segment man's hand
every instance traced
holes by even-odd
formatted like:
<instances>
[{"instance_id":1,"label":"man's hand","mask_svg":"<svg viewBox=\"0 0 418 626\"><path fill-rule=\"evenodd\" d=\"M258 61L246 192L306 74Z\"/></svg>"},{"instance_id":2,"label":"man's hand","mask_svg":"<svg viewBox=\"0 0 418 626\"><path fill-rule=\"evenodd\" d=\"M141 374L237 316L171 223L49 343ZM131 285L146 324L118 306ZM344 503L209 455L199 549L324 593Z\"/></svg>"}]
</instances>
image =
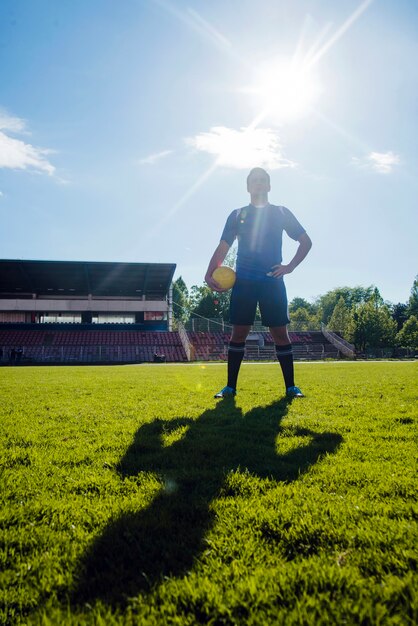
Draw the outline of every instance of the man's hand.
<instances>
[{"instance_id":1,"label":"man's hand","mask_svg":"<svg viewBox=\"0 0 418 626\"><path fill-rule=\"evenodd\" d=\"M224 292L228 291L228 289L224 289L215 281L211 275L206 274L205 279L205 281L210 288L214 291L219 292Z\"/></svg>"},{"instance_id":2,"label":"man's hand","mask_svg":"<svg viewBox=\"0 0 418 626\"><path fill-rule=\"evenodd\" d=\"M290 273L301 263L308 253L312 246L311 240L305 231L300 236L298 240L299 241L299 245L295 255L288 265L279 264L272 266L271 271L266 275L278 278Z\"/></svg>"},{"instance_id":3,"label":"man's hand","mask_svg":"<svg viewBox=\"0 0 418 626\"><path fill-rule=\"evenodd\" d=\"M204 279L207 284L213 291L222 292L228 291L228 289L224 289L213 279L212 275L215 269L221 266L230 247L230 244L223 240L221 240L214 253L211 259Z\"/></svg>"},{"instance_id":4,"label":"man's hand","mask_svg":"<svg viewBox=\"0 0 418 626\"><path fill-rule=\"evenodd\" d=\"M289 264L290 265L286 265L281 264L277 265L273 265L270 272L266 276L271 276L275 278L278 278L286 274L288 274L292 272L294 268Z\"/></svg>"}]
</instances>

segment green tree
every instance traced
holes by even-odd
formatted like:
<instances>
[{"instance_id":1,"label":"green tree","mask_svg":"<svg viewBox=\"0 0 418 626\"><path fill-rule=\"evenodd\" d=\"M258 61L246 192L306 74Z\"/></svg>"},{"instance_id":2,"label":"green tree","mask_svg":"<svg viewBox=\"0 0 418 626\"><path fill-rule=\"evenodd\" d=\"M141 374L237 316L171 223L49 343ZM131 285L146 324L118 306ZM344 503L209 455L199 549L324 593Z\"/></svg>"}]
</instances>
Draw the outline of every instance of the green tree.
<instances>
[{"instance_id":1,"label":"green tree","mask_svg":"<svg viewBox=\"0 0 418 626\"><path fill-rule=\"evenodd\" d=\"M212 318L219 317L215 305L216 300L216 296L210 292L203 297L195 308L191 311L191 317L198 316L208 318Z\"/></svg>"},{"instance_id":2,"label":"green tree","mask_svg":"<svg viewBox=\"0 0 418 626\"><path fill-rule=\"evenodd\" d=\"M349 328L349 338L355 345L357 349L364 351L368 348L388 347L394 345L396 332L396 323L391 317L389 309L386 304L381 304L376 294L374 299L360 305L354 310L351 322Z\"/></svg>"},{"instance_id":3,"label":"green tree","mask_svg":"<svg viewBox=\"0 0 418 626\"><path fill-rule=\"evenodd\" d=\"M365 301L370 301L374 303L375 306L380 306L384 304L384 301L382 297L378 288L374 286L371 296Z\"/></svg>"},{"instance_id":4,"label":"green tree","mask_svg":"<svg viewBox=\"0 0 418 626\"><path fill-rule=\"evenodd\" d=\"M332 331L341 333L343 337L347 337L349 333L350 324L352 319L352 313L346 304L343 297L341 295L334 309L328 324L328 328Z\"/></svg>"},{"instance_id":5,"label":"green tree","mask_svg":"<svg viewBox=\"0 0 418 626\"><path fill-rule=\"evenodd\" d=\"M397 325L397 331L399 332L408 318L408 305L403 303L397 303L391 307L391 314L393 318Z\"/></svg>"},{"instance_id":6,"label":"green tree","mask_svg":"<svg viewBox=\"0 0 418 626\"><path fill-rule=\"evenodd\" d=\"M291 330L297 331L312 330L317 327L317 321L316 317L309 312L309 310L304 307L301 307L296 310L292 312L290 312Z\"/></svg>"},{"instance_id":7,"label":"green tree","mask_svg":"<svg viewBox=\"0 0 418 626\"><path fill-rule=\"evenodd\" d=\"M398 333L396 337L396 341L400 346L409 348L418 349L418 319L415 315L411 315L402 328Z\"/></svg>"},{"instance_id":8,"label":"green tree","mask_svg":"<svg viewBox=\"0 0 418 626\"><path fill-rule=\"evenodd\" d=\"M195 316L199 316L211 319L214 318L220 318L224 320L228 320L229 314L229 307L230 291L221 293L212 291L207 285L199 286L194 285L191 289L190 296L190 303L191 317Z\"/></svg>"},{"instance_id":9,"label":"green tree","mask_svg":"<svg viewBox=\"0 0 418 626\"><path fill-rule=\"evenodd\" d=\"M366 288L360 286L352 287L340 287L328 292L317 299L317 305L321 313L321 321L326 324L328 324L337 303L341 297L342 297L348 309L352 309L353 307L367 302L374 297L375 290L380 295L377 289L372 285Z\"/></svg>"},{"instance_id":10,"label":"green tree","mask_svg":"<svg viewBox=\"0 0 418 626\"><path fill-rule=\"evenodd\" d=\"M205 297L211 291L206 284L202 285L203 286L193 285L191 288L189 294L189 302L190 310L193 311L198 305L204 296Z\"/></svg>"},{"instance_id":11,"label":"green tree","mask_svg":"<svg viewBox=\"0 0 418 626\"><path fill-rule=\"evenodd\" d=\"M415 278L411 291L411 293L408 304L408 315L413 315L418 318L418 274Z\"/></svg>"},{"instance_id":12,"label":"green tree","mask_svg":"<svg viewBox=\"0 0 418 626\"><path fill-rule=\"evenodd\" d=\"M173 283L173 292L172 296L173 304L173 310L174 320L184 322L188 319L189 313L189 296L187 287L184 281L181 276Z\"/></svg>"},{"instance_id":13,"label":"green tree","mask_svg":"<svg viewBox=\"0 0 418 626\"><path fill-rule=\"evenodd\" d=\"M289 304L289 312L291 313L301 308L306 309L311 314L316 314L318 306L314 303L309 303L306 299L299 297L295 297Z\"/></svg>"}]
</instances>

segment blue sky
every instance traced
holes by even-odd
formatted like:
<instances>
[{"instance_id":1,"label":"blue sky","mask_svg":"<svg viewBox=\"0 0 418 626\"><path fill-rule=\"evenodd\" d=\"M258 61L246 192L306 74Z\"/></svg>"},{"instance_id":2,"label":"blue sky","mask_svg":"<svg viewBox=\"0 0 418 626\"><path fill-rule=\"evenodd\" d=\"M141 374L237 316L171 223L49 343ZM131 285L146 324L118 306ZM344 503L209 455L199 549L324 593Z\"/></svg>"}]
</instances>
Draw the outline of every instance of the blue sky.
<instances>
[{"instance_id":1,"label":"blue sky","mask_svg":"<svg viewBox=\"0 0 418 626\"><path fill-rule=\"evenodd\" d=\"M250 166L264 164L272 176L271 202L289 207L304 225L315 245L305 262L286 279L289 297L313 298L337 286L378 285L385 300L406 302L418 267L417 149L418 125L418 4L411 0L293 0L229 0L175 0L73 0L2 0L0 7L0 258L153 262L175 262L187 285L200 284L229 212L249 202L245 181ZM296 244L289 239L284 246L285 262L294 254Z\"/></svg>"}]
</instances>

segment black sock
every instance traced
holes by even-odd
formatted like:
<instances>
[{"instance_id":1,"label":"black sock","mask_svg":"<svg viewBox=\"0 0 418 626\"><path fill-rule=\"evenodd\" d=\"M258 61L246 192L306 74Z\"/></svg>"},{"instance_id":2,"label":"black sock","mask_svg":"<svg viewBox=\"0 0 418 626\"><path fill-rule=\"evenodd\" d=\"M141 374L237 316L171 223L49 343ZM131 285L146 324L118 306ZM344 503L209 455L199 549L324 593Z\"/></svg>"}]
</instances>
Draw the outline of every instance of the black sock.
<instances>
[{"instance_id":1,"label":"black sock","mask_svg":"<svg viewBox=\"0 0 418 626\"><path fill-rule=\"evenodd\" d=\"M291 343L286 345L275 345L277 358L280 364L282 371L286 389L294 386L294 377L293 354L292 347Z\"/></svg>"},{"instance_id":2,"label":"black sock","mask_svg":"<svg viewBox=\"0 0 418 626\"><path fill-rule=\"evenodd\" d=\"M239 343L230 341L229 345L228 354L228 379L227 386L236 389L238 375L241 363L244 356L245 350L245 342Z\"/></svg>"}]
</instances>

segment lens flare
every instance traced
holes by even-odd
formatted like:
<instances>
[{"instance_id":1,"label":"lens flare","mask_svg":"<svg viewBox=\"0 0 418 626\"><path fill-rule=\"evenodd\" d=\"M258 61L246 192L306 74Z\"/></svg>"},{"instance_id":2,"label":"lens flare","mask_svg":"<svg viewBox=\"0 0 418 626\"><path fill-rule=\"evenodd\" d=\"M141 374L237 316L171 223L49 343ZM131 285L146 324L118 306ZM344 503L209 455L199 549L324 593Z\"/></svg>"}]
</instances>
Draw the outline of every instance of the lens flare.
<instances>
[{"instance_id":1,"label":"lens flare","mask_svg":"<svg viewBox=\"0 0 418 626\"><path fill-rule=\"evenodd\" d=\"M251 90L259 101L260 106L264 107L266 116L272 116L280 122L286 122L303 117L310 112L320 93L320 88L318 80L314 72L304 65L278 59L267 63L260 69L254 85Z\"/></svg>"}]
</instances>

